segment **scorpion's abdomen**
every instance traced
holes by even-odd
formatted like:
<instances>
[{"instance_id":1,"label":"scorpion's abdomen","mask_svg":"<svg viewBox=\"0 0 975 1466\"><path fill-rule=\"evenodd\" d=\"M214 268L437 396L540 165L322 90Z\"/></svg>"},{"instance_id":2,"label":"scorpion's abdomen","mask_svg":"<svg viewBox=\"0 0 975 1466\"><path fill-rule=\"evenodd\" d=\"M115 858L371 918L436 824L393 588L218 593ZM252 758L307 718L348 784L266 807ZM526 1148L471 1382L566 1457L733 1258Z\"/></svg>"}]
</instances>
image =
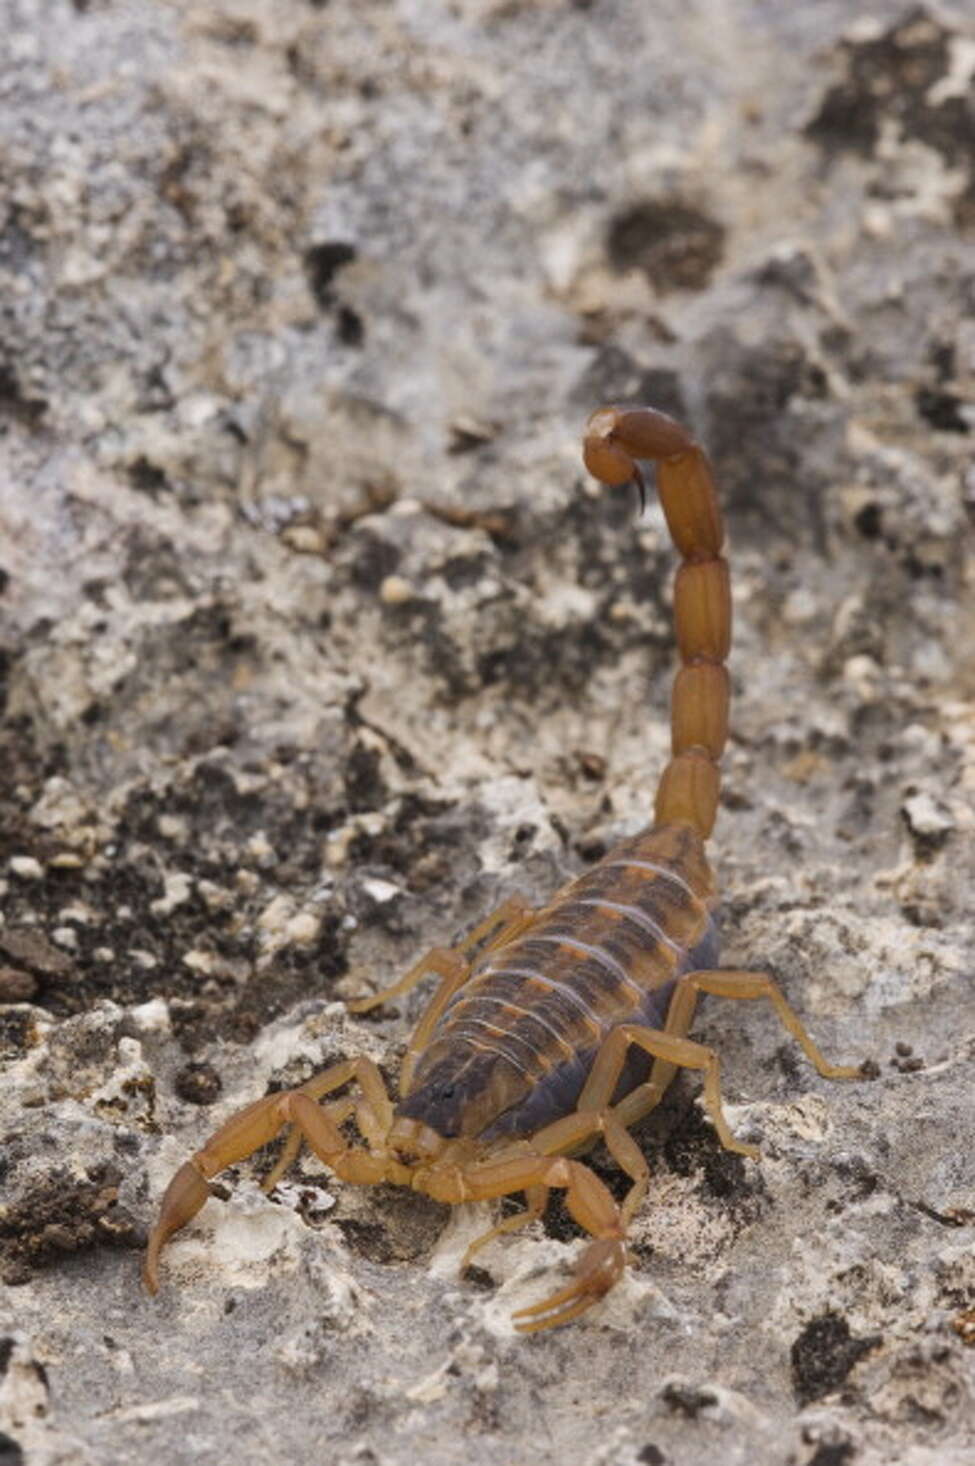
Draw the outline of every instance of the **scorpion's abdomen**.
<instances>
[{"instance_id":1,"label":"scorpion's abdomen","mask_svg":"<svg viewBox=\"0 0 975 1466\"><path fill-rule=\"evenodd\" d=\"M717 935L712 917L713 885L699 835L688 825L654 828L614 848L591 870L562 890L517 938L485 955L442 1016L420 1069L426 1071L449 1055L456 1061L463 1050L482 1061L470 1066L471 1079L489 1054L495 1055L511 1076L510 1103L481 1129L484 1138L527 1134L573 1110L598 1047L612 1026L631 1020L654 1028L663 1027L674 984L681 972L717 964ZM618 1094L624 1093L644 1078L648 1062L635 1056L625 1069Z\"/></svg>"}]
</instances>

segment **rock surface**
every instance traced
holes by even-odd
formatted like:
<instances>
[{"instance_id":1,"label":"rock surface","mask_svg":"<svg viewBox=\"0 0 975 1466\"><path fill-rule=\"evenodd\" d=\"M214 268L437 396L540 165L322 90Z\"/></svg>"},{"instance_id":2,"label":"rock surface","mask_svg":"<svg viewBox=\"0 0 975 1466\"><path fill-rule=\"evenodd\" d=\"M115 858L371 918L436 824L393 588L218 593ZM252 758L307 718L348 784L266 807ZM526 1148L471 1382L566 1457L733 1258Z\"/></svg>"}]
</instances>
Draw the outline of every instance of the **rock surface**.
<instances>
[{"instance_id":1,"label":"rock surface","mask_svg":"<svg viewBox=\"0 0 975 1466\"><path fill-rule=\"evenodd\" d=\"M0 204L0 655L3 695L0 849L0 1461L35 1466L178 1462L493 1463L571 1461L579 1466L959 1466L975 1454L973 840L975 777L975 469L975 31L965 7L814 6L708 0L283 0L161 6L148 0L4 0L0 5L3 198ZM168 1174L230 1111L347 1053L371 1053L393 1074L419 1000L360 1022L339 1001L379 986L516 890L537 900L645 820L667 740L672 555L660 516L584 483L577 444L588 411L609 399L647 400L690 421L713 453L728 514L737 609L733 733L715 842L728 963L772 969L831 1055L876 1060L873 1082L831 1086L811 1072L761 1005L706 1004L696 1033L720 1051L732 1124L763 1147L758 1164L722 1153L685 1079L639 1135L655 1173L624 1284L575 1327L523 1341L508 1318L571 1259L579 1235L564 1213L491 1247L473 1279L458 1279L457 1260L486 1219L391 1190L342 1187L305 1156L270 1200L244 1164L167 1254L160 1298L139 1291L137 1253Z\"/></svg>"}]
</instances>

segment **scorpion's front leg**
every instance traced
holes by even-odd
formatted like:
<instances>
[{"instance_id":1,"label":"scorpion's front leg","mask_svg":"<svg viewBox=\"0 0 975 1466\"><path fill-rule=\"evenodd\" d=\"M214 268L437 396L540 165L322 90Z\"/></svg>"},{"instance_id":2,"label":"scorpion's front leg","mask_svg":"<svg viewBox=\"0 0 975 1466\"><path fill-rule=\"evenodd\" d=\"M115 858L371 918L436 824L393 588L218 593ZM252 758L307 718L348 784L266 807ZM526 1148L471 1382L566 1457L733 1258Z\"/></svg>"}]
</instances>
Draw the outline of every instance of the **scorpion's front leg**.
<instances>
[{"instance_id":1,"label":"scorpion's front leg","mask_svg":"<svg viewBox=\"0 0 975 1466\"><path fill-rule=\"evenodd\" d=\"M540 1197L552 1187L564 1190L570 1215L593 1236L576 1263L572 1282L540 1303L515 1313L515 1327L521 1332L532 1332L569 1323L603 1297L621 1277L626 1261L625 1232L620 1211L606 1187L586 1165L567 1158L531 1153L469 1166L435 1165L414 1174L413 1187L447 1204L493 1199L521 1191L529 1193L533 1215Z\"/></svg>"},{"instance_id":2,"label":"scorpion's front leg","mask_svg":"<svg viewBox=\"0 0 975 1466\"><path fill-rule=\"evenodd\" d=\"M374 1184L385 1179L408 1184L410 1172L384 1153L349 1148L336 1123L349 1106L345 1101L336 1102L337 1115L317 1103L317 1099L357 1079L364 1094L356 1108L364 1128L376 1138L386 1132L393 1109L377 1066L366 1058L356 1058L338 1063L299 1088L265 1096L235 1114L175 1173L162 1199L159 1215L149 1239L143 1270L143 1283L152 1295L158 1291L158 1260L163 1245L199 1212L211 1194L208 1182L226 1167L244 1159L274 1139L287 1126L293 1126L296 1143L290 1140L284 1154L292 1160L302 1140L342 1179L359 1184ZM280 1166L275 1167L272 1178L280 1174Z\"/></svg>"}]
</instances>

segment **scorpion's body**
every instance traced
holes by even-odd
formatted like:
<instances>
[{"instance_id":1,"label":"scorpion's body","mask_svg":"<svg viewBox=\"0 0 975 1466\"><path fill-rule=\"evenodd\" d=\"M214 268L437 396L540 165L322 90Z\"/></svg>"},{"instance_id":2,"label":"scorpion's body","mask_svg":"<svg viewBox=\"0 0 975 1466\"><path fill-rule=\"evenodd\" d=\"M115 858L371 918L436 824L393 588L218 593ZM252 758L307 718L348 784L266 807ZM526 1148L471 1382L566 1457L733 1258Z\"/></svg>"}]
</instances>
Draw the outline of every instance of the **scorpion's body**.
<instances>
[{"instance_id":1,"label":"scorpion's body","mask_svg":"<svg viewBox=\"0 0 975 1466\"><path fill-rule=\"evenodd\" d=\"M365 1012L435 973L441 980L409 1042L395 1105L375 1064L364 1058L342 1061L294 1091L265 1096L231 1118L172 1179L149 1243L144 1279L156 1291L159 1249L205 1203L210 1177L292 1127L267 1186L273 1185L305 1141L340 1178L360 1185L389 1180L451 1203L525 1192L527 1211L499 1223L468 1249L467 1257L491 1238L541 1214L552 1186L564 1189L571 1214L592 1236L567 1287L515 1316L526 1332L568 1322L604 1294L624 1271L626 1227L648 1188L648 1167L628 1128L655 1106L679 1066L704 1072L704 1102L723 1145L746 1155L756 1151L733 1138L722 1113L717 1056L686 1037L700 992L743 998L766 997L822 1075L847 1078L860 1071L827 1064L776 986L764 973L718 970L714 880L703 847L716 818L720 785L719 762L728 727L731 603L722 524L708 459L682 426L654 410L606 408L592 415L584 453L589 470L607 486L642 480L636 459L657 461L657 486L672 537L683 559L674 589L675 628L681 663L671 699L672 755L660 778L651 828L618 846L538 911L512 896L455 948L434 948L392 988L351 1006ZM601 1138L633 1184L620 1206L592 1170L574 1157ZM349 1146L339 1127L354 1116L367 1145ZM357 1088L324 1102L352 1081Z\"/></svg>"},{"instance_id":2,"label":"scorpion's body","mask_svg":"<svg viewBox=\"0 0 975 1466\"><path fill-rule=\"evenodd\" d=\"M474 961L469 979L450 1002L417 1068L413 1095L398 1106L397 1114L422 1119L446 1139L461 1134L470 1099L483 1093L487 1073L499 1075L497 1116L478 1132L485 1145L502 1138L527 1138L574 1111L596 1054L611 1028L627 1021L658 1029L664 1026L678 975L716 966L718 941L711 911L715 893L701 838L688 826L654 828L614 848L603 860L559 893L520 934ZM620 1099L646 1077L649 1056L635 1049L628 1056L613 1099ZM450 1085L455 1090L448 1103L433 1097Z\"/></svg>"}]
</instances>

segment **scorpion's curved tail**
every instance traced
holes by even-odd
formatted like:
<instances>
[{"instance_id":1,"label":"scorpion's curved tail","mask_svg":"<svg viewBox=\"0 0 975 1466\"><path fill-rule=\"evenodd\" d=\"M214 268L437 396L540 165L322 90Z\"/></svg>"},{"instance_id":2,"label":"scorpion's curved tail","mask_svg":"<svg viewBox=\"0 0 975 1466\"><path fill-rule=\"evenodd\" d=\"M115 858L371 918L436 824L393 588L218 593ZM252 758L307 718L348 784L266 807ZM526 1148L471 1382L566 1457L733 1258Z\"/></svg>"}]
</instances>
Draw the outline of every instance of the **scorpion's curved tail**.
<instances>
[{"instance_id":1,"label":"scorpion's curved tail","mask_svg":"<svg viewBox=\"0 0 975 1466\"><path fill-rule=\"evenodd\" d=\"M657 488L672 539L682 558L674 588L675 631L681 662L671 694L672 753L660 779L655 801L656 824L688 823L707 839L716 819L720 788L719 760L727 737L730 686L726 663L730 648L732 615L728 564L722 552L723 527L710 464L702 448L680 424L654 409L609 407L594 412L587 425L583 457L590 472L605 485L616 486L635 479L643 493L643 480L637 460L655 461Z\"/></svg>"}]
</instances>

